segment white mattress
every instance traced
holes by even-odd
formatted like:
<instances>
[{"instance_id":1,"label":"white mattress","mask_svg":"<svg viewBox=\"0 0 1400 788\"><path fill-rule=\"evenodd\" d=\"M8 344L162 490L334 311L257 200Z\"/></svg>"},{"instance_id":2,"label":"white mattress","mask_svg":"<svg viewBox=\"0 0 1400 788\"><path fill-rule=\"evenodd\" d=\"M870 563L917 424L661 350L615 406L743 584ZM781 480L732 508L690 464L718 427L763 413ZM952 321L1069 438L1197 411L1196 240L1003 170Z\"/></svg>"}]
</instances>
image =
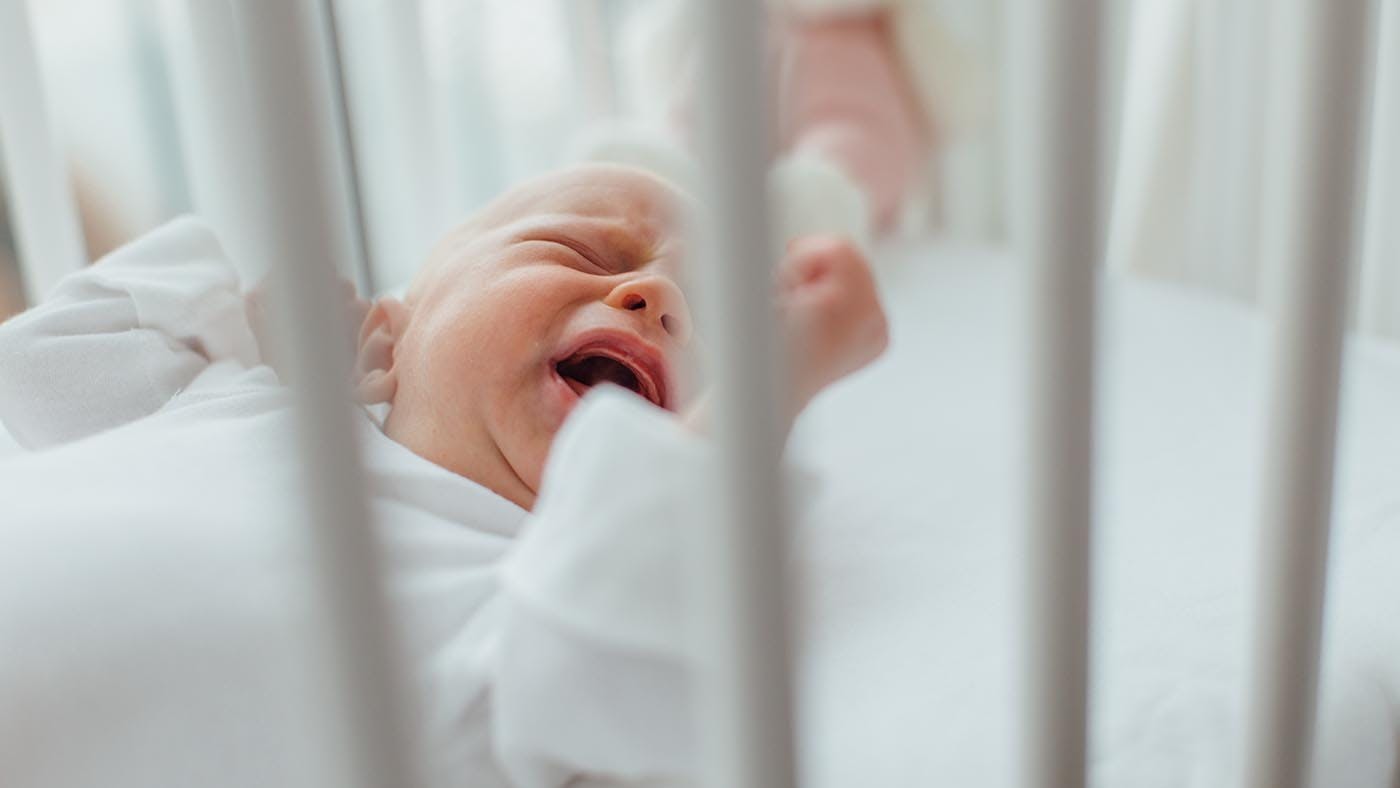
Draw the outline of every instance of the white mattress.
<instances>
[{"instance_id":1,"label":"white mattress","mask_svg":"<svg viewBox=\"0 0 1400 788\"><path fill-rule=\"evenodd\" d=\"M805 668L804 760L815 785L1014 785L1023 747L1019 683L1033 654L1023 637L1024 417L1028 410L1024 278L1000 256L984 251L926 245L888 251L879 265L894 333L888 358L820 401L795 433L793 452L835 479L821 496L823 531L808 534L811 661ZM1093 660L1092 783L1101 786L1220 786L1237 783L1243 723L1268 343L1266 322L1233 303L1171 287L1109 278L1102 322ZM1355 340L1348 350L1327 649L1320 786L1392 786L1400 692L1400 395L1400 350Z\"/></svg>"}]
</instances>

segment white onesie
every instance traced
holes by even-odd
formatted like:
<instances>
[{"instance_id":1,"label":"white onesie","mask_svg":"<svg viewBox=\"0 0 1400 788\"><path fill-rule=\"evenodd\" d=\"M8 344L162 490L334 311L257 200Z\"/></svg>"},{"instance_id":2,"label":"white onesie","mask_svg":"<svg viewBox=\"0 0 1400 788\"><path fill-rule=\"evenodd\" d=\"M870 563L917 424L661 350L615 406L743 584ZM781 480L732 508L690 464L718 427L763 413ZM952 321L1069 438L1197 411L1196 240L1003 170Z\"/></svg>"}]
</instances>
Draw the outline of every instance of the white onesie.
<instances>
[{"instance_id":1,"label":"white onesie","mask_svg":"<svg viewBox=\"0 0 1400 788\"><path fill-rule=\"evenodd\" d=\"M0 756L8 785L309 785L323 779L328 741L314 734L326 655L286 645L318 630L307 599L309 548L303 541L288 395L259 358L236 275L209 230L183 218L63 281L45 303L0 327L0 419L32 453L0 465L0 573L11 592L0 598L0 644L25 643L0 662ZM533 514L388 440L367 416L360 426L362 452L411 679L430 784L556 786L582 774L627 779L674 778L690 770L686 685L678 610L678 538L703 475L704 448L669 417L620 389L587 396L555 441Z\"/></svg>"}]
</instances>

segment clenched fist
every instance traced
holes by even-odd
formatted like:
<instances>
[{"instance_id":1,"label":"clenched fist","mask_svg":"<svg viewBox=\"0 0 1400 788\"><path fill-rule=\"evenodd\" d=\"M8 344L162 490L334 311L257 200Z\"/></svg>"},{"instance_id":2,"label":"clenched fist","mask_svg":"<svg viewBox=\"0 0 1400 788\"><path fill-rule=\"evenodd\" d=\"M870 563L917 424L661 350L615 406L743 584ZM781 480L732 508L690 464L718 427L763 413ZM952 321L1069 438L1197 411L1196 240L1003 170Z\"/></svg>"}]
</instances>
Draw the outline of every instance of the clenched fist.
<instances>
[{"instance_id":1,"label":"clenched fist","mask_svg":"<svg viewBox=\"0 0 1400 788\"><path fill-rule=\"evenodd\" d=\"M793 240L778 267L778 306L783 343L789 360L791 415L795 416L813 397L830 384L866 366L884 351L888 343L888 326L869 266L863 255L851 242L836 236L811 236Z\"/></svg>"},{"instance_id":2,"label":"clenched fist","mask_svg":"<svg viewBox=\"0 0 1400 788\"><path fill-rule=\"evenodd\" d=\"M778 266L776 301L780 338L787 369L787 398L783 415L791 422L825 387L869 364L883 353L888 343L888 326L869 265L855 244L839 236L809 236L793 240ZM696 430L706 430L709 419L708 397L702 397L685 413L685 422Z\"/></svg>"}]
</instances>

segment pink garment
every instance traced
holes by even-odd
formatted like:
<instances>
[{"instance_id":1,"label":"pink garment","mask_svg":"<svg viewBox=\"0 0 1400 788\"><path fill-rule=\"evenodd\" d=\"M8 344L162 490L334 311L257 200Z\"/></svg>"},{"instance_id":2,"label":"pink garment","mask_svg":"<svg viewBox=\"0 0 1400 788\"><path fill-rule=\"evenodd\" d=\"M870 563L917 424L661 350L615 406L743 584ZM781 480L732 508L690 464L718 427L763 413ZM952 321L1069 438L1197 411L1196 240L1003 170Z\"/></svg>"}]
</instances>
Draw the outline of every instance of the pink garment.
<instances>
[{"instance_id":1,"label":"pink garment","mask_svg":"<svg viewBox=\"0 0 1400 788\"><path fill-rule=\"evenodd\" d=\"M813 20L789 19L777 31L782 53L778 85L777 122L780 145L785 152L816 156L833 162L862 187L870 198L874 226L888 230L896 220L905 197L920 176L932 139L896 51L887 16L879 15Z\"/></svg>"},{"instance_id":2,"label":"pink garment","mask_svg":"<svg viewBox=\"0 0 1400 788\"><path fill-rule=\"evenodd\" d=\"M880 12L822 18L802 18L776 13L770 17L768 32L770 87L774 100L773 115L778 153L817 157L836 166L863 190L869 199L872 225L879 230L891 229L907 196L921 175L935 136L925 120L909 77L897 53L888 15ZM683 80L687 86L671 109L671 121L681 139L693 145L694 58L689 59Z\"/></svg>"}]
</instances>

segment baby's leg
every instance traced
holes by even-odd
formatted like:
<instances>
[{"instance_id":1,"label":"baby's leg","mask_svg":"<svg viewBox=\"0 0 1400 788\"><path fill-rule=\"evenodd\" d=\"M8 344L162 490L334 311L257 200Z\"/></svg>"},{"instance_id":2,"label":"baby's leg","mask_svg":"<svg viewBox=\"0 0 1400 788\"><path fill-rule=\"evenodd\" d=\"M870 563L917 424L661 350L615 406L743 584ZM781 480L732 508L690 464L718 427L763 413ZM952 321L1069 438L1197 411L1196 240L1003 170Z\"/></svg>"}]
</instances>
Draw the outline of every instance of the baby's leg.
<instances>
[{"instance_id":1,"label":"baby's leg","mask_svg":"<svg viewBox=\"0 0 1400 788\"><path fill-rule=\"evenodd\" d=\"M820 157L838 166L864 189L869 197L875 226L882 230L891 228L909 191L921 175L932 138L895 47L888 14L877 11L857 16L815 19L790 18L776 21L782 26L780 40L783 53L778 84L778 119L782 146L786 151Z\"/></svg>"},{"instance_id":2,"label":"baby's leg","mask_svg":"<svg viewBox=\"0 0 1400 788\"><path fill-rule=\"evenodd\" d=\"M894 12L876 2L872 8L836 13L799 10L774 2L768 19L765 63L778 152L800 160L816 159L835 168L865 198L860 224L886 232L895 226L907 198L924 177L935 134L896 39ZM696 87L699 65L692 28L682 24L688 17L676 16L676 28L691 46L680 48L673 91L664 108L665 122L682 148L693 149L696 142Z\"/></svg>"}]
</instances>

